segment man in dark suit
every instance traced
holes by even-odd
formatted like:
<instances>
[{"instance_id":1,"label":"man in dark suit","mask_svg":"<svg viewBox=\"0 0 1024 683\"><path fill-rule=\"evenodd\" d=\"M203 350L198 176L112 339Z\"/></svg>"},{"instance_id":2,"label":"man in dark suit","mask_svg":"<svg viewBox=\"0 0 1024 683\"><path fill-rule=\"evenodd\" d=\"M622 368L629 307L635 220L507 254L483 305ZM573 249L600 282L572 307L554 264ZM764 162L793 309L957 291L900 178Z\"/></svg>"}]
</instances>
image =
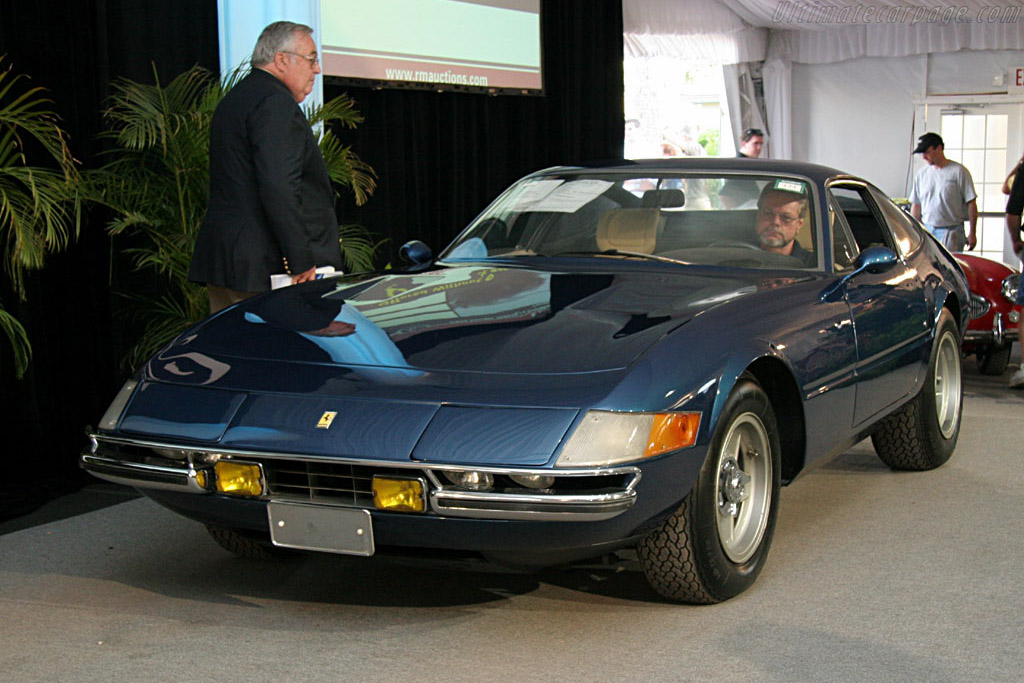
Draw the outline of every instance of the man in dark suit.
<instances>
[{"instance_id":1,"label":"man in dark suit","mask_svg":"<svg viewBox=\"0 0 1024 683\"><path fill-rule=\"evenodd\" d=\"M277 22L264 28L253 51L251 72L228 92L216 109L211 124L210 153L210 196L207 211L197 238L188 279L207 285L212 313L270 288L270 274L285 272L292 274L292 284L314 279L316 266L342 267L334 193L317 141L299 105L312 90L313 82L320 69L311 27L289 22Z\"/></svg>"}]
</instances>

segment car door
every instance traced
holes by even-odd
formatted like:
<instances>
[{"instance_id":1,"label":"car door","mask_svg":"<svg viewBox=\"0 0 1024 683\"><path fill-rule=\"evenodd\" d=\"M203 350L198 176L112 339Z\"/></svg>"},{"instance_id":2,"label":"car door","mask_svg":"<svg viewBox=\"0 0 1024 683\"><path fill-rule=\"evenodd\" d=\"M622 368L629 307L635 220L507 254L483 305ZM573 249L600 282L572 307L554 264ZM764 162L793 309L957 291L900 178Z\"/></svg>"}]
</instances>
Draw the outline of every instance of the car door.
<instances>
[{"instance_id":1,"label":"car door","mask_svg":"<svg viewBox=\"0 0 1024 683\"><path fill-rule=\"evenodd\" d=\"M892 249L900 257L895 265L881 273L862 272L850 279L846 287L846 297L853 321L857 352L855 404L853 426L858 426L916 390L928 348L930 324L926 295L922 279L905 257L906 253L894 237L883 212L866 184L850 179L829 184L830 201L838 219L846 223L860 251L878 245Z\"/></svg>"}]
</instances>

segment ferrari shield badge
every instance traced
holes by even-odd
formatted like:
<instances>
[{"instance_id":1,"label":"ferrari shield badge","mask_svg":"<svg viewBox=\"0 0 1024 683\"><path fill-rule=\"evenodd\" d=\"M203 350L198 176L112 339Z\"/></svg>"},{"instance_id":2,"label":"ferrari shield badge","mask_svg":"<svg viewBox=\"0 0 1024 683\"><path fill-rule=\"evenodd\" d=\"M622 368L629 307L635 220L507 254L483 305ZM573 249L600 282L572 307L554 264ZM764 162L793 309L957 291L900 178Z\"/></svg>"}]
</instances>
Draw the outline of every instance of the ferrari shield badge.
<instances>
[{"instance_id":1,"label":"ferrari shield badge","mask_svg":"<svg viewBox=\"0 0 1024 683\"><path fill-rule=\"evenodd\" d=\"M331 425L337 414L337 411L325 411L321 417L317 425L317 429L328 429Z\"/></svg>"}]
</instances>

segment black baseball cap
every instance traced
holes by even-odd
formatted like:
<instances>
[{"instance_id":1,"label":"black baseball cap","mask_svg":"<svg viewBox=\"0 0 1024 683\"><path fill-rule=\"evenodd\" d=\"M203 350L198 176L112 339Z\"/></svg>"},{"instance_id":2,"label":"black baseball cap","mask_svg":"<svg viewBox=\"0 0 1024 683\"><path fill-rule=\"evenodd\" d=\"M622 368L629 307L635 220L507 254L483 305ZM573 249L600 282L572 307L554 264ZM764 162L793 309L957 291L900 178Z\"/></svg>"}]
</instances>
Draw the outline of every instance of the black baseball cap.
<instances>
[{"instance_id":1,"label":"black baseball cap","mask_svg":"<svg viewBox=\"0 0 1024 683\"><path fill-rule=\"evenodd\" d=\"M937 134L930 132L928 132L919 137L917 146L913 152L915 154L924 152L933 147L940 146L944 147L944 143L941 137Z\"/></svg>"}]
</instances>

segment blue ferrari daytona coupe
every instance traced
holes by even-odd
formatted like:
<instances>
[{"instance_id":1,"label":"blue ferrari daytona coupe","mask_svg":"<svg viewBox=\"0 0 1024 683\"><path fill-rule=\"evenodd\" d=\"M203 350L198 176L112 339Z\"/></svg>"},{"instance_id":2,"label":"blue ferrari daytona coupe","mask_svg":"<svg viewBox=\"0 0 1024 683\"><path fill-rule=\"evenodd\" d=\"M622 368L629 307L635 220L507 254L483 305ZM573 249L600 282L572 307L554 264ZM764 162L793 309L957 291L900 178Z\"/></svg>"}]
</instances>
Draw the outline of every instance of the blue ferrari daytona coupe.
<instances>
[{"instance_id":1,"label":"blue ferrari daytona coupe","mask_svg":"<svg viewBox=\"0 0 1024 683\"><path fill-rule=\"evenodd\" d=\"M242 556L265 556L293 549L369 556L385 548L471 550L499 562L545 566L632 547L651 586L668 600L707 604L727 599L750 587L766 560L778 512L780 490L819 459L837 455L868 436L882 461L896 469L925 470L944 464L957 445L962 403L960 348L970 301L964 276L952 256L872 184L833 169L780 161L687 159L545 169L513 184L436 257L419 241L403 246L408 269L346 275L271 291L215 314L173 340L126 383L91 436L81 466L98 477L131 485L162 505L205 524L216 541Z\"/></svg>"}]
</instances>

